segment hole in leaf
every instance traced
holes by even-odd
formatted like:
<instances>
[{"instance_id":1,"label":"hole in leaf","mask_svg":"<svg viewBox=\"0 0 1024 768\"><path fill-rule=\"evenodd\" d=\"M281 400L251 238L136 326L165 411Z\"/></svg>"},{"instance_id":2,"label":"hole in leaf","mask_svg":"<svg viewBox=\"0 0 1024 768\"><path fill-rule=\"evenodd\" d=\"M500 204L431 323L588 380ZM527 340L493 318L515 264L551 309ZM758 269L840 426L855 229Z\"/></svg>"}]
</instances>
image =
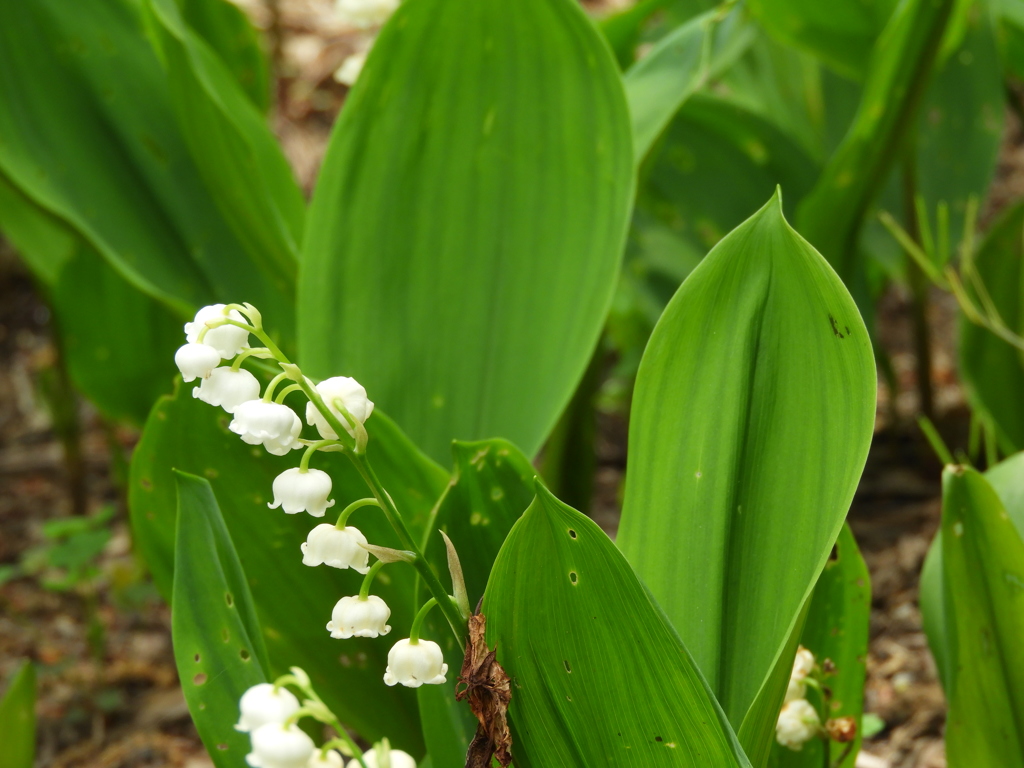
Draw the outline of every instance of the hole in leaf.
<instances>
[{"instance_id":1,"label":"hole in leaf","mask_svg":"<svg viewBox=\"0 0 1024 768\"><path fill-rule=\"evenodd\" d=\"M197 686L203 685L207 680L207 675L204 673L197 673L193 678L193 684Z\"/></svg>"},{"instance_id":2,"label":"hole in leaf","mask_svg":"<svg viewBox=\"0 0 1024 768\"><path fill-rule=\"evenodd\" d=\"M661 736L656 736L655 739L656 742L662 742L663 740Z\"/></svg>"},{"instance_id":3,"label":"hole in leaf","mask_svg":"<svg viewBox=\"0 0 1024 768\"><path fill-rule=\"evenodd\" d=\"M222 743L217 745L217 749L222 751L226 751L228 749L228 745L226 743Z\"/></svg>"},{"instance_id":4,"label":"hole in leaf","mask_svg":"<svg viewBox=\"0 0 1024 768\"><path fill-rule=\"evenodd\" d=\"M571 529L569 529L568 533L572 539L576 539L577 538L577 534L575 530Z\"/></svg>"},{"instance_id":5,"label":"hole in leaf","mask_svg":"<svg viewBox=\"0 0 1024 768\"><path fill-rule=\"evenodd\" d=\"M575 571L571 571L569 575L570 580L573 585L577 584L578 579L577 575Z\"/></svg>"},{"instance_id":6,"label":"hole in leaf","mask_svg":"<svg viewBox=\"0 0 1024 768\"><path fill-rule=\"evenodd\" d=\"M201 659L200 654L198 654L198 653L194 655L194 661L198 663Z\"/></svg>"},{"instance_id":7,"label":"hole in leaf","mask_svg":"<svg viewBox=\"0 0 1024 768\"><path fill-rule=\"evenodd\" d=\"M570 664L568 660L563 660L563 664L565 669L567 673L571 673L571 668Z\"/></svg>"},{"instance_id":8,"label":"hole in leaf","mask_svg":"<svg viewBox=\"0 0 1024 768\"><path fill-rule=\"evenodd\" d=\"M199 702L199 708L201 711L206 709L206 705L205 702Z\"/></svg>"},{"instance_id":9,"label":"hole in leaf","mask_svg":"<svg viewBox=\"0 0 1024 768\"><path fill-rule=\"evenodd\" d=\"M250 658L250 654L248 650L244 648L240 650L240 656L243 661L248 661Z\"/></svg>"},{"instance_id":10,"label":"hole in leaf","mask_svg":"<svg viewBox=\"0 0 1024 768\"><path fill-rule=\"evenodd\" d=\"M234 603L233 597L230 592L225 594L226 604L230 607L232 607Z\"/></svg>"}]
</instances>

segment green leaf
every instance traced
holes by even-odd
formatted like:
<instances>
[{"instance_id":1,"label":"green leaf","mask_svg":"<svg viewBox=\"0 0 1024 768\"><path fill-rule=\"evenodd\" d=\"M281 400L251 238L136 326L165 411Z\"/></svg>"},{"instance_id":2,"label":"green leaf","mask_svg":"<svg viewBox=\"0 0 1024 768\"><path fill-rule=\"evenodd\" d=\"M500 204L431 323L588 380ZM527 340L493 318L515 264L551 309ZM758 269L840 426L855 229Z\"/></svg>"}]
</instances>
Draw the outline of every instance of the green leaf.
<instances>
[{"instance_id":1,"label":"green leaf","mask_svg":"<svg viewBox=\"0 0 1024 768\"><path fill-rule=\"evenodd\" d=\"M36 719L35 709L36 701L36 679L35 670L31 662L25 660L17 669L12 676L0 704L0 744L4 745L0 753L0 768L32 768L35 757Z\"/></svg>"},{"instance_id":2,"label":"green leaf","mask_svg":"<svg viewBox=\"0 0 1024 768\"><path fill-rule=\"evenodd\" d=\"M324 628L339 597L357 593L362 580L358 573L325 567L314 569L302 565L299 547L317 521L304 514L291 516L268 508L274 476L298 463L298 454L278 458L245 443L227 429L231 416L192 397L190 386L179 385L174 397L162 398L154 408L133 456L129 494L134 540L163 594L167 595L174 550L174 467L209 479L220 502L226 524L246 570L266 637L273 672L278 673L295 664L304 668L337 715L370 742L386 736L406 752L423 753L414 693L385 686L382 680L389 644L363 638L334 641ZM382 412L375 412L367 427L371 437L368 454L376 471L417 536L422 534L431 506L444 489L448 474L421 455ZM391 565L374 581L374 590L391 606L393 627L410 626L413 615L414 570ZM349 502L370 494L349 461L339 454L317 454L312 465L332 475L335 516ZM401 544L381 513L371 507L356 512L351 522L377 545L397 547ZM353 689L366 694L354 698Z\"/></svg>"},{"instance_id":3,"label":"green leaf","mask_svg":"<svg viewBox=\"0 0 1024 768\"><path fill-rule=\"evenodd\" d=\"M219 768L232 768L241 764L250 747L248 735L235 730L239 700L248 687L268 681L267 652L245 574L209 482L179 471L176 475L178 504L172 607L172 636L176 666L192 718L211 758Z\"/></svg>"},{"instance_id":4,"label":"green leaf","mask_svg":"<svg viewBox=\"0 0 1024 768\"><path fill-rule=\"evenodd\" d=\"M840 74L857 79L863 77L868 68L875 42L897 4L896 0L834 0L824 4L816 0L751 0L748 4L751 13L764 28L786 45L802 48L815 55Z\"/></svg>"},{"instance_id":5,"label":"green leaf","mask_svg":"<svg viewBox=\"0 0 1024 768\"><path fill-rule=\"evenodd\" d=\"M218 55L236 81L260 112L266 113L269 109L271 92L269 66L263 51L260 36L243 10L228 0L176 0L184 20Z\"/></svg>"},{"instance_id":6,"label":"green leaf","mask_svg":"<svg viewBox=\"0 0 1024 768\"><path fill-rule=\"evenodd\" d=\"M606 46L577 4L566 0L412 0L403 4L382 31L334 129L313 201L300 274L300 357L311 375L328 376L342 370L356 377L431 457L446 461L451 440L504 436L533 456L570 399L596 345L617 278L633 186L632 151L628 115L618 71Z\"/></svg>"},{"instance_id":7,"label":"green leaf","mask_svg":"<svg viewBox=\"0 0 1024 768\"><path fill-rule=\"evenodd\" d=\"M972 408L991 418L997 430L1000 441L1008 452L1024 449L1024 400L1020 397L1024 389L1024 359L1021 352L989 331L962 317L960 324L960 369ZM977 272L1001 318L1011 331L1020 334L1024 331L1024 253L1024 203L1018 203L1005 212L990 229L974 260ZM969 284L970 293L976 294Z\"/></svg>"},{"instance_id":8,"label":"green leaf","mask_svg":"<svg viewBox=\"0 0 1024 768\"><path fill-rule=\"evenodd\" d=\"M824 259L785 222L778 195L719 243L682 285L655 328L640 366L630 419L630 464L617 543L666 611L734 725L739 728L776 664L842 526L865 461L873 429L875 409L875 370L867 331L848 292ZM744 723L744 745L751 756L769 736L779 708L760 703L757 723Z\"/></svg>"},{"instance_id":9,"label":"green leaf","mask_svg":"<svg viewBox=\"0 0 1024 768\"><path fill-rule=\"evenodd\" d=\"M657 43L649 53L626 72L624 82L632 122L634 157L637 164L641 162L682 104L711 77L728 67L743 51L753 38L753 29L745 23L742 10L737 9L725 17L717 10L706 13L683 25Z\"/></svg>"},{"instance_id":10,"label":"green leaf","mask_svg":"<svg viewBox=\"0 0 1024 768\"><path fill-rule=\"evenodd\" d=\"M559 502L538 483L537 497L512 530L500 552L487 587L484 612L488 619L488 645L497 645L498 659L512 680L512 698L509 714L516 767L525 768L548 766L626 766L648 768L656 766L749 766L723 713L689 653L623 557L601 529L589 519Z\"/></svg>"},{"instance_id":11,"label":"green leaf","mask_svg":"<svg viewBox=\"0 0 1024 768\"><path fill-rule=\"evenodd\" d=\"M848 284L855 287L858 296L864 291L862 274L855 262L857 240L863 220L886 180L912 122L936 58L955 0L908 0L898 5L875 46L857 113L844 139L829 161L814 191L801 205L798 218L799 230L829 261Z\"/></svg>"},{"instance_id":12,"label":"green leaf","mask_svg":"<svg viewBox=\"0 0 1024 768\"><path fill-rule=\"evenodd\" d=\"M847 524L842 529L834 550L815 586L800 644L812 651L820 663L827 659L833 662L837 673L824 679L832 694L828 717L853 716L857 722L857 741L842 763L834 763L848 746L830 741L828 760L822 753L825 743L816 739L809 742L800 753L773 744L770 765L780 768L818 768L827 762L837 768L853 768L861 739L871 598L870 575L850 529Z\"/></svg>"},{"instance_id":13,"label":"green leaf","mask_svg":"<svg viewBox=\"0 0 1024 768\"><path fill-rule=\"evenodd\" d=\"M947 757L951 766L970 766L979 768L1024 766L1024 658L1020 653L1020 639L1024 634L1024 541L992 486L974 469L950 466L943 472L943 519L942 523L943 597L946 634L949 652L947 697L950 703L946 732Z\"/></svg>"}]
</instances>

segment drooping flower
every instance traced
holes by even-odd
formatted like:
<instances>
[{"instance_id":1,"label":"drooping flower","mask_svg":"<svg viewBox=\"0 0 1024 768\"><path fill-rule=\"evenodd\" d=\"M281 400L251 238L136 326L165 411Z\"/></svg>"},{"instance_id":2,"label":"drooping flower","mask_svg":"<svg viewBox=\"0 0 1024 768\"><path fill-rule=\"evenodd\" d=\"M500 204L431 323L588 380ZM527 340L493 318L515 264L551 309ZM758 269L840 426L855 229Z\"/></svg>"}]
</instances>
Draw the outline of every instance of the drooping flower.
<instances>
[{"instance_id":1,"label":"drooping flower","mask_svg":"<svg viewBox=\"0 0 1024 768\"><path fill-rule=\"evenodd\" d=\"M251 732L262 726L272 723L282 724L292 715L300 709L300 702L291 692L284 688L275 689L269 682L250 687L242 696L239 703L240 717L235 729L242 732Z\"/></svg>"},{"instance_id":2,"label":"drooping flower","mask_svg":"<svg viewBox=\"0 0 1024 768\"><path fill-rule=\"evenodd\" d=\"M323 517L327 508L334 506L335 500L327 500L332 490L332 481L328 473L315 469L309 469L304 471L300 468L291 468L278 475L273 482L274 502L267 505L272 509L280 507L288 514L295 514L305 511L315 517Z\"/></svg>"},{"instance_id":3,"label":"drooping flower","mask_svg":"<svg viewBox=\"0 0 1024 768\"><path fill-rule=\"evenodd\" d=\"M391 749L389 753L390 768L416 768L417 765L415 759L407 753L401 750ZM372 749L364 753L363 758L367 768L379 768L380 764L378 760L376 749ZM358 760L354 759L349 762L347 768L361 768Z\"/></svg>"},{"instance_id":4,"label":"drooping flower","mask_svg":"<svg viewBox=\"0 0 1024 768\"><path fill-rule=\"evenodd\" d=\"M335 750L329 750L325 753L318 749L308 761L306 768L344 768L344 762L341 754Z\"/></svg>"},{"instance_id":5,"label":"drooping flower","mask_svg":"<svg viewBox=\"0 0 1024 768\"><path fill-rule=\"evenodd\" d=\"M322 564L341 569L350 568L362 574L368 573L369 568L368 562L369 552L360 545L368 543L365 537L357 528L350 526L340 530L331 524L325 523L317 526L311 530L301 548L304 565L315 566Z\"/></svg>"},{"instance_id":6,"label":"drooping flower","mask_svg":"<svg viewBox=\"0 0 1024 768\"><path fill-rule=\"evenodd\" d=\"M795 700L805 698L806 694L806 682L803 680L799 680L791 678L788 685L784 703L788 703Z\"/></svg>"},{"instance_id":7,"label":"drooping flower","mask_svg":"<svg viewBox=\"0 0 1024 768\"><path fill-rule=\"evenodd\" d=\"M355 27L363 29L371 27L378 27L383 25L399 6L398 0L337 0L336 7L337 13L341 20Z\"/></svg>"},{"instance_id":8,"label":"drooping flower","mask_svg":"<svg viewBox=\"0 0 1024 768\"><path fill-rule=\"evenodd\" d=\"M221 361L220 354L213 348L204 344L193 343L189 342L179 348L175 354L175 362L185 382L190 382L198 378L206 380Z\"/></svg>"},{"instance_id":9,"label":"drooping flower","mask_svg":"<svg viewBox=\"0 0 1024 768\"><path fill-rule=\"evenodd\" d=\"M245 758L247 763L253 768L305 768L316 748L312 739L296 725L285 726L281 723L268 723L252 731L251 736L252 751Z\"/></svg>"},{"instance_id":10,"label":"drooping flower","mask_svg":"<svg viewBox=\"0 0 1024 768\"><path fill-rule=\"evenodd\" d=\"M335 404L335 400L341 401L347 411L360 423L364 423L373 411L374 405L367 397L366 390L355 379L348 377L332 377L317 384L316 389L328 407L350 434L355 438L355 431ZM311 401L306 408L306 420L308 424L315 426L323 439L337 439L338 435L315 405Z\"/></svg>"},{"instance_id":11,"label":"drooping flower","mask_svg":"<svg viewBox=\"0 0 1024 768\"><path fill-rule=\"evenodd\" d=\"M232 415L242 403L258 399L260 395L260 383L253 374L244 369L234 370L223 365L212 370L211 374L192 390L193 397L214 406L219 406Z\"/></svg>"},{"instance_id":12,"label":"drooping flower","mask_svg":"<svg viewBox=\"0 0 1024 768\"><path fill-rule=\"evenodd\" d=\"M297 415L285 405L259 400L251 400L242 403L236 407L229 429L242 437L245 442L252 445L262 445L273 455L285 455L290 451L301 447L298 437L301 430L301 423Z\"/></svg>"},{"instance_id":13,"label":"drooping flower","mask_svg":"<svg viewBox=\"0 0 1024 768\"><path fill-rule=\"evenodd\" d=\"M802 645L800 645L797 650L790 679L799 680L803 680L813 671L815 664L815 658L813 653Z\"/></svg>"},{"instance_id":14,"label":"drooping flower","mask_svg":"<svg viewBox=\"0 0 1024 768\"><path fill-rule=\"evenodd\" d=\"M347 596L340 599L334 607L331 620L326 627L333 638L346 639L354 636L374 638L388 633L392 628L387 624L391 611L383 599L374 595L368 595L365 599L355 596Z\"/></svg>"},{"instance_id":15,"label":"drooping flower","mask_svg":"<svg viewBox=\"0 0 1024 768\"><path fill-rule=\"evenodd\" d=\"M421 639L414 643L409 639L404 639L397 642L389 652L388 663L383 681L390 687L400 683L407 687L417 688L425 684L445 684L448 665L444 663L442 651L436 642Z\"/></svg>"},{"instance_id":16,"label":"drooping flower","mask_svg":"<svg viewBox=\"0 0 1024 768\"><path fill-rule=\"evenodd\" d=\"M780 713L776 727L776 738L779 744L795 751L800 751L804 744L818 735L820 728L820 720L817 710L805 699L797 699L784 705Z\"/></svg>"},{"instance_id":17,"label":"drooping flower","mask_svg":"<svg viewBox=\"0 0 1024 768\"><path fill-rule=\"evenodd\" d=\"M223 359L231 359L248 345L248 331L233 325L223 325L211 328L204 335L201 343L214 348ZM200 308L193 321L184 325L187 342L198 343L201 332L210 323L228 318L240 322L245 322L245 318L236 310L225 312L225 304L217 304Z\"/></svg>"}]
</instances>

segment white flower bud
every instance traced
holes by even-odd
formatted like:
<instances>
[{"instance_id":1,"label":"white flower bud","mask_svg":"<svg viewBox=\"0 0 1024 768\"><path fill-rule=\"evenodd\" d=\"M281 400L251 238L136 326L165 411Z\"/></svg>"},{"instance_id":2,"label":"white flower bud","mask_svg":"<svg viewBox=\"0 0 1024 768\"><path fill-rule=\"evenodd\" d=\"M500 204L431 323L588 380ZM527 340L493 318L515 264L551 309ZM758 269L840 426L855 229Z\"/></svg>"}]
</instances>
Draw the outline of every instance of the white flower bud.
<instances>
[{"instance_id":1,"label":"white flower bud","mask_svg":"<svg viewBox=\"0 0 1024 768\"><path fill-rule=\"evenodd\" d=\"M388 663L384 677L384 681L389 687L399 683L407 687L417 688L425 684L445 684L448 665L444 663L442 651L437 643L422 639L413 645L410 639L404 639L397 642L389 652Z\"/></svg>"},{"instance_id":2,"label":"white flower bud","mask_svg":"<svg viewBox=\"0 0 1024 768\"><path fill-rule=\"evenodd\" d=\"M391 749L389 754L390 764L390 768L418 768L415 759L407 753L401 750ZM380 768L380 764L377 757L376 749L372 749L364 753L363 758L367 768ZM361 768L358 760L354 759L349 762L347 768Z\"/></svg>"},{"instance_id":3,"label":"white flower bud","mask_svg":"<svg viewBox=\"0 0 1024 768\"><path fill-rule=\"evenodd\" d=\"M779 744L795 751L800 751L804 744L818 735L820 727L820 720L817 710L805 699L797 699L784 705L780 713L776 727L776 738Z\"/></svg>"},{"instance_id":4,"label":"white flower bud","mask_svg":"<svg viewBox=\"0 0 1024 768\"><path fill-rule=\"evenodd\" d=\"M335 400L340 400L346 409L359 423L364 423L373 411L374 403L368 400L366 390L354 379L347 377L334 377L325 380L316 385L316 389L328 407L350 434L355 438L355 433L344 416L335 405ZM337 439L338 435L315 405L311 401L306 407L306 422L316 427L323 439Z\"/></svg>"},{"instance_id":5,"label":"white flower bud","mask_svg":"<svg viewBox=\"0 0 1024 768\"><path fill-rule=\"evenodd\" d=\"M299 468L291 468L278 475L273 482L274 502L267 505L272 509L282 507L287 514L295 514L305 511L315 517L323 517L327 508L334 506L335 501L327 498L332 490L332 481L328 473L315 469L309 469L304 472Z\"/></svg>"},{"instance_id":6,"label":"white flower bud","mask_svg":"<svg viewBox=\"0 0 1024 768\"><path fill-rule=\"evenodd\" d=\"M331 620L326 627L333 638L346 639L354 636L373 638L390 633L391 627L386 623L392 613L384 600L377 596L370 595L364 600L357 596L347 596L340 599L334 607Z\"/></svg>"},{"instance_id":7,"label":"white flower bud","mask_svg":"<svg viewBox=\"0 0 1024 768\"><path fill-rule=\"evenodd\" d=\"M788 703L798 699L802 699L806 697L806 682L803 680L790 679L788 685L784 703Z\"/></svg>"},{"instance_id":8,"label":"white flower bud","mask_svg":"<svg viewBox=\"0 0 1024 768\"><path fill-rule=\"evenodd\" d=\"M242 696L239 703L240 719L235 729L242 732L249 732L269 723L282 724L292 715L300 709L300 703L292 693L284 688L278 688L275 692L273 684L264 683L250 687Z\"/></svg>"},{"instance_id":9,"label":"white flower bud","mask_svg":"<svg viewBox=\"0 0 1024 768\"><path fill-rule=\"evenodd\" d=\"M308 761L306 768L343 768L344 762L340 753L335 750L329 750L324 754L318 749Z\"/></svg>"},{"instance_id":10,"label":"white flower bud","mask_svg":"<svg viewBox=\"0 0 1024 768\"><path fill-rule=\"evenodd\" d=\"M219 353L213 348L204 344L188 343L178 349L175 354L175 362L185 382L190 382L198 378L207 379L221 360Z\"/></svg>"},{"instance_id":11,"label":"white flower bud","mask_svg":"<svg viewBox=\"0 0 1024 768\"><path fill-rule=\"evenodd\" d=\"M797 650L791 675L791 679L800 681L804 679L813 671L815 664L815 658L812 652L800 645Z\"/></svg>"},{"instance_id":12,"label":"white flower bud","mask_svg":"<svg viewBox=\"0 0 1024 768\"><path fill-rule=\"evenodd\" d=\"M268 452L275 455L285 455L290 451L301 447L298 437L301 430L301 423L297 415L286 405L253 400L242 403L236 407L229 429L242 437L243 441L252 445L264 445Z\"/></svg>"},{"instance_id":13,"label":"white flower bud","mask_svg":"<svg viewBox=\"0 0 1024 768\"><path fill-rule=\"evenodd\" d=\"M209 329L203 337L202 343L215 349L223 359L229 359L235 356L248 345L248 333L245 329L230 325L224 325ZM216 304L201 308L197 313L193 322L184 324L187 342L199 342L200 334L207 324L215 321L222 320L226 317L239 322L245 322L245 318L236 310L225 313L225 304Z\"/></svg>"},{"instance_id":14,"label":"white flower bud","mask_svg":"<svg viewBox=\"0 0 1024 768\"><path fill-rule=\"evenodd\" d=\"M368 52L365 51L352 54L346 57L334 73L333 77L338 82L349 87L353 86L358 78L365 64Z\"/></svg>"},{"instance_id":15,"label":"white flower bud","mask_svg":"<svg viewBox=\"0 0 1024 768\"><path fill-rule=\"evenodd\" d=\"M361 28L378 27L383 25L399 6L398 0L338 0L336 5L337 13L342 21L355 27Z\"/></svg>"},{"instance_id":16,"label":"white flower bud","mask_svg":"<svg viewBox=\"0 0 1024 768\"><path fill-rule=\"evenodd\" d=\"M219 406L229 413L234 413L238 406L245 402L260 399L260 384L253 374L243 368L235 371L228 367L221 366L212 370L211 374L200 383L199 387L193 388L192 393L194 397L214 406Z\"/></svg>"},{"instance_id":17,"label":"white flower bud","mask_svg":"<svg viewBox=\"0 0 1024 768\"><path fill-rule=\"evenodd\" d=\"M258 728L251 733L252 750L245 758L251 768L305 768L316 749L314 741L295 724L285 727L282 723L269 723Z\"/></svg>"},{"instance_id":18,"label":"white flower bud","mask_svg":"<svg viewBox=\"0 0 1024 768\"><path fill-rule=\"evenodd\" d=\"M360 545L368 543L365 537L356 527L348 526L341 530L332 525L325 523L317 526L310 531L306 542L302 543L303 565L316 566L323 564L340 569L351 568L361 574L367 573L369 569L368 561L369 552Z\"/></svg>"}]
</instances>

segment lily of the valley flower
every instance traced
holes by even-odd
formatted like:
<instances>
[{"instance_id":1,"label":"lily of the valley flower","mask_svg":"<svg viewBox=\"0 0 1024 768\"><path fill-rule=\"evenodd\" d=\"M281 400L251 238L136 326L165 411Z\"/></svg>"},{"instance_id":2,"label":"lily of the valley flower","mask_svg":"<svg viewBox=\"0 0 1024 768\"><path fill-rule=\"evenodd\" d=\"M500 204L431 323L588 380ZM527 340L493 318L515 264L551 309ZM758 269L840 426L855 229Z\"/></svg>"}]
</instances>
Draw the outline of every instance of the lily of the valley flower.
<instances>
[{"instance_id":1,"label":"lily of the valley flower","mask_svg":"<svg viewBox=\"0 0 1024 768\"><path fill-rule=\"evenodd\" d=\"M335 400L339 400L350 414L360 423L364 423L373 411L374 403L368 399L365 388L354 379L349 377L332 377L317 384L316 389L328 407L350 434L355 438L355 431L335 404ZM306 419L308 424L315 426L324 439L337 439L338 435L315 405L311 401L306 407Z\"/></svg>"},{"instance_id":2,"label":"lily of the valley flower","mask_svg":"<svg viewBox=\"0 0 1024 768\"><path fill-rule=\"evenodd\" d=\"M399 6L398 0L338 0L336 6L338 16L345 22L355 27L366 29L365 28L382 26Z\"/></svg>"},{"instance_id":3,"label":"lily of the valley flower","mask_svg":"<svg viewBox=\"0 0 1024 768\"><path fill-rule=\"evenodd\" d=\"M805 699L797 699L784 705L780 713L776 727L776 738L779 744L795 751L800 751L803 745L818 735L820 728L820 720L817 710Z\"/></svg>"},{"instance_id":4,"label":"lily of the valley flower","mask_svg":"<svg viewBox=\"0 0 1024 768\"><path fill-rule=\"evenodd\" d=\"M221 360L220 354L213 348L204 344L194 343L187 343L178 349L175 354L175 362L185 382L190 382L198 378L207 379Z\"/></svg>"},{"instance_id":5,"label":"lily of the valley flower","mask_svg":"<svg viewBox=\"0 0 1024 768\"><path fill-rule=\"evenodd\" d=\"M814 668L816 662L813 653L801 645L798 649L795 657L790 679L788 685L784 703L788 703L796 700L805 698L807 685L806 680Z\"/></svg>"},{"instance_id":6,"label":"lily of the valley flower","mask_svg":"<svg viewBox=\"0 0 1024 768\"><path fill-rule=\"evenodd\" d=\"M243 441L252 445L262 445L273 455L285 455L290 451L301 447L298 437L301 430L301 423L297 415L285 405L257 400L251 400L242 403L236 407L229 429L242 437Z\"/></svg>"},{"instance_id":7,"label":"lily of the valley flower","mask_svg":"<svg viewBox=\"0 0 1024 768\"><path fill-rule=\"evenodd\" d=\"M347 596L340 599L334 607L331 620L326 627L333 638L346 639L354 636L373 638L387 634L392 628L387 624L391 611L383 599L374 595L369 595L364 599L358 596Z\"/></svg>"},{"instance_id":8,"label":"lily of the valley flower","mask_svg":"<svg viewBox=\"0 0 1024 768\"><path fill-rule=\"evenodd\" d=\"M287 514L296 514L305 511L315 517L323 517L327 508L334 506L335 500L327 500L332 490L332 482L328 473L315 469L290 468L274 478L273 485L274 502L267 505L272 509L282 507Z\"/></svg>"},{"instance_id":9,"label":"lily of the valley flower","mask_svg":"<svg viewBox=\"0 0 1024 768\"><path fill-rule=\"evenodd\" d=\"M232 324L214 327L210 327L204 335L201 343L216 350L223 359L231 359L247 346L249 332ZM228 318L240 322L245 322L245 318L236 310L225 312L225 304L216 304L201 308L196 315L194 321L185 324L184 329L187 341L193 343L200 343L199 337L204 328L209 328L208 324Z\"/></svg>"},{"instance_id":10,"label":"lily of the valley flower","mask_svg":"<svg viewBox=\"0 0 1024 768\"><path fill-rule=\"evenodd\" d=\"M253 768L306 768L316 748L312 739L296 725L285 726L281 723L269 723L258 728L251 733L252 750L245 758L247 763Z\"/></svg>"},{"instance_id":11,"label":"lily of the valley flower","mask_svg":"<svg viewBox=\"0 0 1024 768\"><path fill-rule=\"evenodd\" d=\"M414 642L409 639L404 639L397 642L388 653L388 663L383 681L390 687L400 683L407 687L417 688L425 684L445 684L448 665L444 663L442 651L437 643L421 639Z\"/></svg>"},{"instance_id":12,"label":"lily of the valley flower","mask_svg":"<svg viewBox=\"0 0 1024 768\"><path fill-rule=\"evenodd\" d=\"M235 370L222 366L214 369L192 392L194 397L214 406L219 406L232 415L242 403L258 399L260 395L260 383L253 374L243 369Z\"/></svg>"},{"instance_id":13,"label":"lily of the valley flower","mask_svg":"<svg viewBox=\"0 0 1024 768\"><path fill-rule=\"evenodd\" d=\"M317 526L311 530L301 548L303 556L303 565L316 566L323 564L340 569L351 568L359 573L364 574L368 572L369 551L359 545L368 543L365 537L357 528L350 526L340 530L333 525L325 523Z\"/></svg>"},{"instance_id":14,"label":"lily of the valley flower","mask_svg":"<svg viewBox=\"0 0 1024 768\"><path fill-rule=\"evenodd\" d=\"M240 699L240 719L235 729L242 732L250 732L270 723L282 724L292 715L300 709L299 701L292 693L283 688L275 688L272 684L264 683L250 687Z\"/></svg>"},{"instance_id":15,"label":"lily of the valley flower","mask_svg":"<svg viewBox=\"0 0 1024 768\"><path fill-rule=\"evenodd\" d=\"M328 750L325 754L318 749L307 763L306 768L343 768L344 762L340 753L335 750Z\"/></svg>"},{"instance_id":16,"label":"lily of the valley flower","mask_svg":"<svg viewBox=\"0 0 1024 768\"><path fill-rule=\"evenodd\" d=\"M401 750L391 749L389 753L390 768L416 768L417 765L415 760L412 756ZM372 749L364 753L363 760L368 768L380 768L376 749ZM361 768L358 760L354 759L349 762L347 768Z\"/></svg>"}]
</instances>

